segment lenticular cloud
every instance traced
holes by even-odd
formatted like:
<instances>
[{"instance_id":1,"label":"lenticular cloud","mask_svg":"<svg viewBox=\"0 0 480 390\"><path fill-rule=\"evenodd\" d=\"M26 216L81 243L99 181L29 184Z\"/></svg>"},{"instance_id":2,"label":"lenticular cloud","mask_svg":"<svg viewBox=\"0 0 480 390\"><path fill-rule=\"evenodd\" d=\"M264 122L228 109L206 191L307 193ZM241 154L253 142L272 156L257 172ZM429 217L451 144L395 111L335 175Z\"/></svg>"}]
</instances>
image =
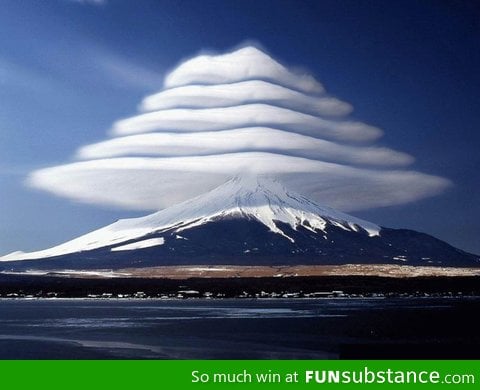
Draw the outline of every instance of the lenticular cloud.
<instances>
[{"instance_id":1,"label":"lenticular cloud","mask_svg":"<svg viewBox=\"0 0 480 390\"><path fill-rule=\"evenodd\" d=\"M348 211L406 203L437 194L450 185L447 179L404 169L414 161L410 155L371 144L383 134L380 129L351 119L352 106L327 94L321 84L310 75L290 70L259 49L249 46L226 54L197 56L181 64L166 76L163 90L142 100L137 115L116 121L109 131L109 139L79 148L75 162L39 170L30 174L28 184L79 201L142 210L158 210L208 191L234 176L245 174L274 176L284 184L322 203Z\"/></svg>"}]
</instances>

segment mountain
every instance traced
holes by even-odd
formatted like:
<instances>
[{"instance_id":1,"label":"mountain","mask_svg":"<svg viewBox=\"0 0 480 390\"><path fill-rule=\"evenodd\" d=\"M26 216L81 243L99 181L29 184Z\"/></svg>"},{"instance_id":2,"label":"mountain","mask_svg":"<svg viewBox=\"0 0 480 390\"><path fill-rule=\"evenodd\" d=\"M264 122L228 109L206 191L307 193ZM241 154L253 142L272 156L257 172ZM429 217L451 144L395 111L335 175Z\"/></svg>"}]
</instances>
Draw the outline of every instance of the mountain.
<instances>
[{"instance_id":1,"label":"mountain","mask_svg":"<svg viewBox=\"0 0 480 390\"><path fill-rule=\"evenodd\" d=\"M234 178L211 191L195 198L144 217L122 220L52 248L31 253L15 252L1 258L0 269L95 269L196 264L212 265L227 264L247 265L302 264L390 264L456 266L479 266L479 257L457 249L442 241L428 235L410 230L385 228L318 204L284 187L280 182L262 177L245 176Z\"/></svg>"}]
</instances>

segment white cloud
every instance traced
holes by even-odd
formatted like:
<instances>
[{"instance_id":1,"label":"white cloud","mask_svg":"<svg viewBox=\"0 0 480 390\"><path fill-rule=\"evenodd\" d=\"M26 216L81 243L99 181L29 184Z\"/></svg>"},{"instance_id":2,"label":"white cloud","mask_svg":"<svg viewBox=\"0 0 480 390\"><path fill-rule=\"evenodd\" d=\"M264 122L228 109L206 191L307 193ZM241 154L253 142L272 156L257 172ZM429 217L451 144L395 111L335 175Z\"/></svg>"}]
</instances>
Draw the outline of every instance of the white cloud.
<instances>
[{"instance_id":1,"label":"white cloud","mask_svg":"<svg viewBox=\"0 0 480 390\"><path fill-rule=\"evenodd\" d=\"M127 135L154 131L195 132L230 129L234 128L258 126L266 126L279 128L302 134L318 137L324 137L335 140L354 141L368 141L378 138L383 132L379 129L360 122L350 121L337 121L326 119L292 110L266 104L256 103L230 107L199 109L177 109L161 110L140 115L118 121L114 124L112 131L114 135Z\"/></svg>"},{"instance_id":2,"label":"white cloud","mask_svg":"<svg viewBox=\"0 0 480 390\"><path fill-rule=\"evenodd\" d=\"M319 202L346 210L356 210L408 202L436 194L448 187L449 181L441 178L416 172L395 170L381 171L357 168L315 160L268 153L248 152L222 155L156 158L117 158L79 162L36 171L29 178L29 184L79 201L112 205L134 209L146 209L157 210L201 194L221 184L230 177L241 174L267 175L277 177L288 187L293 188Z\"/></svg>"},{"instance_id":3,"label":"white cloud","mask_svg":"<svg viewBox=\"0 0 480 390\"><path fill-rule=\"evenodd\" d=\"M34 171L27 180L31 186L82 202L143 210L157 210L177 203L212 189L233 176L247 173L277 177L285 185L322 203L348 211L406 203L440 193L451 184L446 179L409 170L390 169L412 163L414 159L407 154L370 144L382 134L381 129L344 117L353 110L350 105L327 95L313 76L292 72L258 49L248 47L224 55L196 57L179 65L165 80L166 89L144 99L140 109L150 111L114 123L108 140L79 148L76 158L87 160ZM123 79L138 84L135 68L120 66ZM155 84L159 78L148 74L140 78L148 85ZM116 70L115 58L111 69Z\"/></svg>"},{"instance_id":4,"label":"white cloud","mask_svg":"<svg viewBox=\"0 0 480 390\"><path fill-rule=\"evenodd\" d=\"M249 80L236 83L211 85L191 85L169 89L160 92L144 99L141 106L142 111L151 111L178 108L211 108L242 105L250 103L265 102L283 107L314 114L330 116L342 116L351 113L352 106L333 97L308 95L276 84L260 80Z\"/></svg>"},{"instance_id":5,"label":"white cloud","mask_svg":"<svg viewBox=\"0 0 480 390\"><path fill-rule=\"evenodd\" d=\"M108 158L122 156L161 156L165 157L207 155L253 151L273 152L318 160L323 160L358 164L386 166L407 165L413 162L413 158L407 154L381 147L361 147L344 145L324 140L275 129L263 127L253 127L211 132L189 133L149 133L117 138L86 146L79 149L77 156L82 159Z\"/></svg>"},{"instance_id":6,"label":"white cloud","mask_svg":"<svg viewBox=\"0 0 480 390\"><path fill-rule=\"evenodd\" d=\"M165 87L170 88L192 84L221 84L230 83L247 80L266 80L308 93L320 93L324 91L323 86L310 75L293 72L277 62L271 57L262 51L252 46L248 46L230 53L219 55L200 55L184 62L172 71L165 79Z\"/></svg>"}]
</instances>

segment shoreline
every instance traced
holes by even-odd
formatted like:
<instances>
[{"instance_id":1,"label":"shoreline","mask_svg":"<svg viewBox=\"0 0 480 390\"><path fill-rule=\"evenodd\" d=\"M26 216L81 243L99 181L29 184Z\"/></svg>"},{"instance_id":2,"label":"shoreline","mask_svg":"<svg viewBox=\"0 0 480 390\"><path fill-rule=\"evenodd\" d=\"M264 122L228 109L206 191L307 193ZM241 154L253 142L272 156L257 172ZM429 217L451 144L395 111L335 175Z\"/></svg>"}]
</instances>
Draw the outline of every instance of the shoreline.
<instances>
[{"instance_id":1,"label":"shoreline","mask_svg":"<svg viewBox=\"0 0 480 390\"><path fill-rule=\"evenodd\" d=\"M480 276L421 276L405 278L370 276L346 276L342 275L310 276L208 278L200 277L176 279L166 278L95 278L55 276L54 275L0 274L0 297L9 299L22 298L60 298L125 299L131 298L148 299L181 299L270 298L274 299L285 298L382 298L449 297L480 296Z\"/></svg>"},{"instance_id":2,"label":"shoreline","mask_svg":"<svg viewBox=\"0 0 480 390\"><path fill-rule=\"evenodd\" d=\"M208 302L209 301L217 302L224 301L243 301L247 302L256 301L262 302L273 301L285 302L304 301L323 301L327 300L332 301L345 301L349 300L368 301L399 300L454 300L458 301L463 300L475 300L480 299L480 294L478 295L465 295L451 296L447 295L427 296L384 296L344 297L296 297L292 298L278 297L273 298L269 297L250 297L246 298L234 297L213 298L201 297L187 297L183 298L169 297L168 298L154 297L136 298L130 297L126 298L112 297L107 298L99 297L7 297L0 297L0 302L5 301L85 301L108 302L173 302L196 301Z\"/></svg>"}]
</instances>

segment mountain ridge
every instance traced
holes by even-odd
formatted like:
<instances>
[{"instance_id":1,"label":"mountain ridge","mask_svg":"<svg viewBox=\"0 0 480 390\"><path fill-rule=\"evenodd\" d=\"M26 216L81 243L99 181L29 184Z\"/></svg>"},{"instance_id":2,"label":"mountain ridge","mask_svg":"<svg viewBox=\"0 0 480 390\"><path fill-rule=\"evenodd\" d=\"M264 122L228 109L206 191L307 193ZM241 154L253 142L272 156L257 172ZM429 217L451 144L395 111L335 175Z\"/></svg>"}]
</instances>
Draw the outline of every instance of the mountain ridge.
<instances>
[{"instance_id":1,"label":"mountain ridge","mask_svg":"<svg viewBox=\"0 0 480 390\"><path fill-rule=\"evenodd\" d=\"M403 229L389 229L318 204L301 195L287 189L279 182L268 177L244 175L235 177L211 191L192 199L144 217L121 220L102 228L46 250L27 253L15 252L1 258L0 266L18 265L25 262L21 267L38 267L46 263L57 267L119 268L131 265L150 266L170 264L344 264L387 264L461 266L478 266L478 257L462 251L426 234Z\"/></svg>"}]
</instances>

